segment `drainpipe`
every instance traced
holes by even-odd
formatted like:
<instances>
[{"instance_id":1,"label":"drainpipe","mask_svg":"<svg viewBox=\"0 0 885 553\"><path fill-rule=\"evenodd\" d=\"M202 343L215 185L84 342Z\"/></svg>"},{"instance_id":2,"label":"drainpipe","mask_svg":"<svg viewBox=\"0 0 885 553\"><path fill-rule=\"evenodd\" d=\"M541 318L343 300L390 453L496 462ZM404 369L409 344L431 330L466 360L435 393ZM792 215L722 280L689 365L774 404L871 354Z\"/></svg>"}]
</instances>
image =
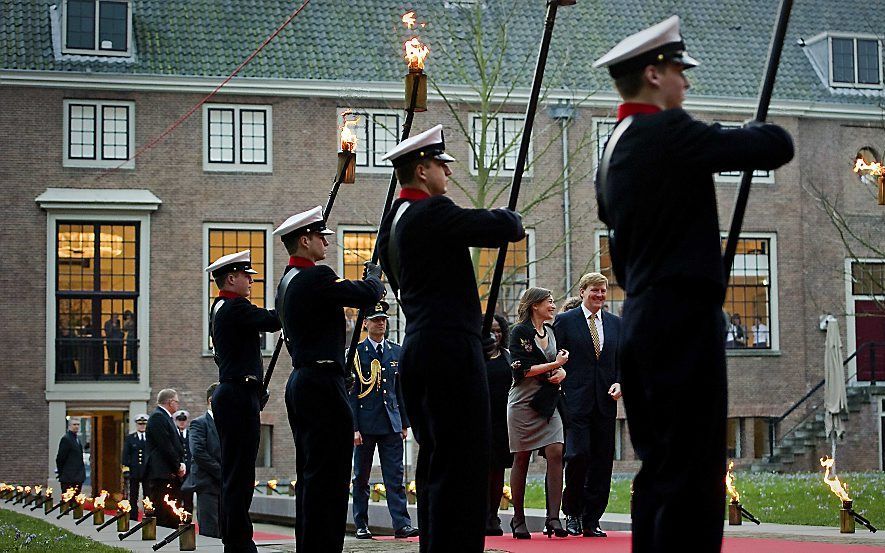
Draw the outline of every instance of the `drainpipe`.
<instances>
[{"instance_id":1,"label":"drainpipe","mask_svg":"<svg viewBox=\"0 0 885 553\"><path fill-rule=\"evenodd\" d=\"M566 294L570 293L572 286L571 245L570 202L570 176L568 136L568 127L572 118L574 117L575 111L569 100L560 99L556 105L550 106L549 111L551 118L559 120L561 127L562 149L563 185L563 199L564 249L564 263L565 277L564 281Z\"/></svg>"}]
</instances>

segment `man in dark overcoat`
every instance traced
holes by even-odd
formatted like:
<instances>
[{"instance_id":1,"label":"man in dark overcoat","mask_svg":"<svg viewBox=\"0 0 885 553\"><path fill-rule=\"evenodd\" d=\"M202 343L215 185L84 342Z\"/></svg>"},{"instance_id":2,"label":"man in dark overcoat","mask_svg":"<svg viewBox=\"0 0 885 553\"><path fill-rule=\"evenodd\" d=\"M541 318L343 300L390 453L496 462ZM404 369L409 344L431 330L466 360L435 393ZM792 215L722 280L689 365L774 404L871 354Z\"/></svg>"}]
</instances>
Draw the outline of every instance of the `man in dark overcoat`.
<instances>
[{"instance_id":1,"label":"man in dark overcoat","mask_svg":"<svg viewBox=\"0 0 885 553\"><path fill-rule=\"evenodd\" d=\"M594 272L583 275L578 285L582 302L578 307L558 315L553 325L558 346L570 351L568 377L561 383L568 416L564 457L565 465L565 487L563 495L563 509L567 517L566 530L572 535L582 535L586 537L607 537L598 524L609 500L615 445L617 401L621 396L618 359L621 319L603 309L607 293L607 278L602 274Z\"/></svg>"},{"instance_id":2,"label":"man in dark overcoat","mask_svg":"<svg viewBox=\"0 0 885 553\"><path fill-rule=\"evenodd\" d=\"M367 280L353 281L339 278L329 266L315 264L325 258L328 245L326 235L333 233L326 228L321 206L312 209L292 216L273 232L280 236L291 258L277 291L277 307L293 366L286 388L286 407L295 443L296 481L295 535L299 550L308 553L330 553L343 550L353 446L353 418L345 386L345 307L371 308L387 293L380 279L380 267L369 262L366 267Z\"/></svg>"},{"instance_id":3,"label":"man in dark overcoat","mask_svg":"<svg viewBox=\"0 0 885 553\"><path fill-rule=\"evenodd\" d=\"M180 520L164 500L167 495L172 502L180 499L180 483L186 473L185 454L172 414L178 409L179 401L177 392L173 389L162 389L158 394L156 408L149 418L146 426L145 469L145 478L148 483L149 496L154 506L158 525L171 528L177 528Z\"/></svg>"},{"instance_id":4,"label":"man in dark overcoat","mask_svg":"<svg viewBox=\"0 0 885 553\"><path fill-rule=\"evenodd\" d=\"M683 71L699 63L686 53L677 15L625 39L594 64L607 67L624 102L618 108L618 122L604 150L597 176L597 195L600 219L610 228L609 243L615 277L626 293L620 358L624 399L632 442L643 466L634 481L632 551L720 551L722 537L726 446L727 388L722 307L726 286L721 250L721 237L713 173L738 170L774 170L793 158L792 138L779 126L754 122L736 130L697 121L681 108L689 85ZM686 513L691 513L692 531L684 530Z\"/></svg>"},{"instance_id":5,"label":"man in dark overcoat","mask_svg":"<svg viewBox=\"0 0 885 553\"><path fill-rule=\"evenodd\" d=\"M79 494L86 477L83 456L83 448L78 438L81 423L79 418L70 417L67 421L67 430L60 440L56 460L56 468L62 492L73 487Z\"/></svg>"},{"instance_id":6,"label":"man in dark overcoat","mask_svg":"<svg viewBox=\"0 0 885 553\"><path fill-rule=\"evenodd\" d=\"M491 336L481 337L482 315L470 247L497 248L525 237L519 213L505 209L462 209L446 196L450 168L446 164L454 159L446 153L441 124L428 130L404 141L384 156L393 162L402 190L382 223L378 238L380 259L390 282L399 290L400 303L407 322L401 358L405 404L420 448L416 473L421 552L479 552L483 549L487 514L486 503L490 434L489 401L483 347L494 349L495 343Z\"/></svg>"},{"instance_id":7,"label":"man in dark overcoat","mask_svg":"<svg viewBox=\"0 0 885 553\"><path fill-rule=\"evenodd\" d=\"M219 527L219 500L222 486L221 445L214 419L212 404L212 396L219 383L213 383L206 391L208 409L206 413L192 420L189 429L188 438L192 457L188 477L185 483L185 489L197 492L197 518L200 534L211 537L220 538L221 534Z\"/></svg>"}]
</instances>

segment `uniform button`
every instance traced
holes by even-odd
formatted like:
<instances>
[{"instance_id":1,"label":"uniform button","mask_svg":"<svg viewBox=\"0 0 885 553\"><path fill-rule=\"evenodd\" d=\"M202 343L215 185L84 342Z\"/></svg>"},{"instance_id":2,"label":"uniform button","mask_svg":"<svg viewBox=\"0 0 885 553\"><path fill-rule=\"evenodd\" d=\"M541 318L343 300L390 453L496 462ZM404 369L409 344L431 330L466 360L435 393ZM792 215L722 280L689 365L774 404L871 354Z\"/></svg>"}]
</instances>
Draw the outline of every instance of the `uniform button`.
<instances>
[{"instance_id":1,"label":"uniform button","mask_svg":"<svg viewBox=\"0 0 885 553\"><path fill-rule=\"evenodd\" d=\"M387 401L385 401L384 404L387 405Z\"/></svg>"},{"instance_id":2,"label":"uniform button","mask_svg":"<svg viewBox=\"0 0 885 553\"><path fill-rule=\"evenodd\" d=\"M383 390L383 393L386 394L387 392L387 390Z\"/></svg>"},{"instance_id":3,"label":"uniform button","mask_svg":"<svg viewBox=\"0 0 885 553\"><path fill-rule=\"evenodd\" d=\"M386 378L384 379L381 380L386 383Z\"/></svg>"},{"instance_id":4,"label":"uniform button","mask_svg":"<svg viewBox=\"0 0 885 553\"><path fill-rule=\"evenodd\" d=\"M382 372L386 372L386 368L382 368Z\"/></svg>"}]
</instances>

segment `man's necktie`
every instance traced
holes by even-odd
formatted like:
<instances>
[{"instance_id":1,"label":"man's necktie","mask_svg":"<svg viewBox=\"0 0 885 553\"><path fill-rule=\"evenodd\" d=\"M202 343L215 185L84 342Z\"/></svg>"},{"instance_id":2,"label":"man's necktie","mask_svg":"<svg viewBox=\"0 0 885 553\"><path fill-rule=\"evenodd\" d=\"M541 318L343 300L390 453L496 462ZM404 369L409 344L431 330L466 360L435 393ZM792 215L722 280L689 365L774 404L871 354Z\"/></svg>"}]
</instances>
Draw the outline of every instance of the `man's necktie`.
<instances>
[{"instance_id":1,"label":"man's necktie","mask_svg":"<svg viewBox=\"0 0 885 553\"><path fill-rule=\"evenodd\" d=\"M376 347L376 351L379 358L380 359L383 355L383 349L381 344L378 344Z\"/></svg>"},{"instance_id":2,"label":"man's necktie","mask_svg":"<svg viewBox=\"0 0 885 553\"><path fill-rule=\"evenodd\" d=\"M594 347L595 353L597 360L600 358L601 351L600 346L600 341L598 331L595 322L597 315L596 313L592 313L589 318L589 326Z\"/></svg>"}]
</instances>

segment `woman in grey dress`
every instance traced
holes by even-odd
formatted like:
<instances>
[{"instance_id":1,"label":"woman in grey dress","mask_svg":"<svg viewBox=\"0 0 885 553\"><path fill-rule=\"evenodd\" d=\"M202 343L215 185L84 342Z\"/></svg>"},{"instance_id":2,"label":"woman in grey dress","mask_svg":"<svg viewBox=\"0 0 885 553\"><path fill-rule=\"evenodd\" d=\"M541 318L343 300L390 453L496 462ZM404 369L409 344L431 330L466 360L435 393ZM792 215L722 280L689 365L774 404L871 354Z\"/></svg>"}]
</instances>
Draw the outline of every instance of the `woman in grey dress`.
<instances>
[{"instance_id":1,"label":"woman in grey dress","mask_svg":"<svg viewBox=\"0 0 885 553\"><path fill-rule=\"evenodd\" d=\"M547 462L547 516L544 532L547 536L567 537L559 519L559 511L561 506L563 469L562 460L564 436L562 420L555 407L559 397L559 385L566 376L563 366L568 360L568 351L557 349L553 330L549 322L555 318L556 310L551 291L543 288L529 288L522 296L518 310L519 322L510 329L510 350L513 361L514 382L509 392L507 418L510 450L515 454L510 476L514 514L511 524L514 538L527 539L531 537L525 524L524 499L528 465L532 451L543 449Z\"/></svg>"}]
</instances>

